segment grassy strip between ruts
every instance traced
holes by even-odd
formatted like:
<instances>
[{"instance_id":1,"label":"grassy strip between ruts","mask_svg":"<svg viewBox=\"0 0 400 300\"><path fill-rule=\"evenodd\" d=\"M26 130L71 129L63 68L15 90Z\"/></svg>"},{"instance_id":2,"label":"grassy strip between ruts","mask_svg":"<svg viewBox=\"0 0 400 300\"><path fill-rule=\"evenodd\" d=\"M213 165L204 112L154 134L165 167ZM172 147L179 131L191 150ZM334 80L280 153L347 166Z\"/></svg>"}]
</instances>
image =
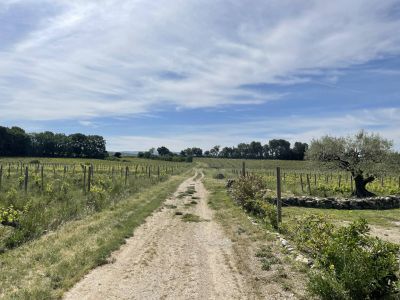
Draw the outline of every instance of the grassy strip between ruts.
<instances>
[{"instance_id":1,"label":"grassy strip between ruts","mask_svg":"<svg viewBox=\"0 0 400 300\"><path fill-rule=\"evenodd\" d=\"M108 263L107 259L111 253L119 248L133 233L133 229L140 225L169 195L173 193L183 180L185 176L174 176L168 180L123 201L111 208L81 220L68 223L56 231L48 234L37 240L28 243L15 250L9 251L0 255L0 299L56 299L61 298L63 293L70 288L87 273L97 266Z\"/></svg>"}]
</instances>

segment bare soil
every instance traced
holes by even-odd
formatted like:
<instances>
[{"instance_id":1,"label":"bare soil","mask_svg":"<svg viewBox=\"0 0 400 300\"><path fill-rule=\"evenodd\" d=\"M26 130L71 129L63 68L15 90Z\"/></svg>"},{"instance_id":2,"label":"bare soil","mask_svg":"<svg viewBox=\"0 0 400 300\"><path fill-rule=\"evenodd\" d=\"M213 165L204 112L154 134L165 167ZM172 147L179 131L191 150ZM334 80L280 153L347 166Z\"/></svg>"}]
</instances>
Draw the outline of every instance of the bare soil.
<instances>
[{"instance_id":1,"label":"bare soil","mask_svg":"<svg viewBox=\"0 0 400 300\"><path fill-rule=\"evenodd\" d=\"M393 222L393 226L391 227L385 227L376 225L372 225L370 226L371 230L371 234L389 242L400 244L400 223L398 222Z\"/></svg>"},{"instance_id":2,"label":"bare soil","mask_svg":"<svg viewBox=\"0 0 400 300\"><path fill-rule=\"evenodd\" d=\"M165 201L164 206L147 219L145 223L134 232L134 236L126 240L126 244L110 258L110 263L93 270L65 295L65 299L249 299L248 295L253 294L249 285L238 270L233 248L232 242L225 234L222 228L213 218L213 211L207 206L207 193L197 173L196 175L182 183L173 196ZM192 195L187 192L189 188L195 191ZM184 216L189 213L197 217L190 216ZM175 214L180 211L183 215Z\"/></svg>"}]
</instances>

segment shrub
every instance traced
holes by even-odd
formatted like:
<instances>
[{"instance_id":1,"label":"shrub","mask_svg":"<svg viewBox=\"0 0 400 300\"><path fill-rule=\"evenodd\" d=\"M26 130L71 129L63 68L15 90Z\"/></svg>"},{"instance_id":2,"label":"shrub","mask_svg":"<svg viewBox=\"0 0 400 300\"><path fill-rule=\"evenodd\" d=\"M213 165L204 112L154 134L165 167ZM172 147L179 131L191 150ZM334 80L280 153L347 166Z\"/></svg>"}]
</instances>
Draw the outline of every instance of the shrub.
<instances>
[{"instance_id":1,"label":"shrub","mask_svg":"<svg viewBox=\"0 0 400 300\"><path fill-rule=\"evenodd\" d=\"M11 205L7 208L0 208L0 222L2 225L6 225L16 227L23 212L20 211L16 209L14 209L13 205Z\"/></svg>"},{"instance_id":2,"label":"shrub","mask_svg":"<svg viewBox=\"0 0 400 300\"><path fill-rule=\"evenodd\" d=\"M213 177L216 179L225 179L225 178L224 174L220 173L217 174Z\"/></svg>"},{"instance_id":3,"label":"shrub","mask_svg":"<svg viewBox=\"0 0 400 300\"><path fill-rule=\"evenodd\" d=\"M266 184L264 179L260 176L254 175L249 175L251 176L241 177L233 182L232 187L232 196L237 203L241 206L247 211L263 219L266 223L270 223L274 228L278 228L277 217L275 207L271 204L262 199L263 192L266 188Z\"/></svg>"},{"instance_id":4,"label":"shrub","mask_svg":"<svg viewBox=\"0 0 400 300\"><path fill-rule=\"evenodd\" d=\"M246 208L248 202L249 204L256 199L258 199L262 197L261 191L266 188L266 184L264 180L261 176L253 175L249 175L251 176L241 177L233 183L232 190L232 196L237 203Z\"/></svg>"},{"instance_id":5,"label":"shrub","mask_svg":"<svg viewBox=\"0 0 400 300\"><path fill-rule=\"evenodd\" d=\"M377 299L394 293L399 279L399 267L398 258L399 246L368 235L369 229L366 221L362 219L356 221L345 227L336 228L321 216L310 215L296 220L290 229L292 239L300 249L307 251L315 258L319 270L311 274L308 287L310 292L324 299Z\"/></svg>"}]
</instances>

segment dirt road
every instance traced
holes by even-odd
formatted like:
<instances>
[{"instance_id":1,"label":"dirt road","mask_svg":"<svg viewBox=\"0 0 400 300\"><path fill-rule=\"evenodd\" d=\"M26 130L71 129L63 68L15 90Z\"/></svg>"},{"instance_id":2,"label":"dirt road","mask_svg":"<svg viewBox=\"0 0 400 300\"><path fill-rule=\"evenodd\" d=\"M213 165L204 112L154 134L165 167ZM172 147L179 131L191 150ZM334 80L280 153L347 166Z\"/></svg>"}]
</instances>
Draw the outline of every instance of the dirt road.
<instances>
[{"instance_id":1,"label":"dirt road","mask_svg":"<svg viewBox=\"0 0 400 300\"><path fill-rule=\"evenodd\" d=\"M195 176L183 182L173 196L165 201L164 207L150 216L142 226L135 230L134 234L120 250L113 254L114 262L95 269L65 295L65 299L240 299L245 299L247 294L245 281L237 271L231 243L220 227L213 219L213 213L207 205L207 193L201 181L202 173ZM175 214L179 212L184 215Z\"/></svg>"}]
</instances>

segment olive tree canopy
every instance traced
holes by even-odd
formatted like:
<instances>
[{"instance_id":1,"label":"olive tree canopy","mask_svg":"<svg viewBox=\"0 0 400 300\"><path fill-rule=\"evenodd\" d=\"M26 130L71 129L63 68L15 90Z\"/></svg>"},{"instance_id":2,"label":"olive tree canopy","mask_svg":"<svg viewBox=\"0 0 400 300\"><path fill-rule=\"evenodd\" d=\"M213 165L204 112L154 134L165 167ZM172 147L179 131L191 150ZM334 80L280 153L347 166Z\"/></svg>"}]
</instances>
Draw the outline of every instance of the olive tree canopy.
<instances>
[{"instance_id":1,"label":"olive tree canopy","mask_svg":"<svg viewBox=\"0 0 400 300\"><path fill-rule=\"evenodd\" d=\"M362 197L375 196L365 188L367 184L375 180L376 176L384 170L384 164L392 153L392 142L376 134L369 134L364 131L361 131L354 136L345 138L325 136L319 139L312 140L311 144L306 155L308 159L321 162L329 166L347 171L351 173L354 179L356 188L354 194L356 197Z\"/></svg>"}]
</instances>

